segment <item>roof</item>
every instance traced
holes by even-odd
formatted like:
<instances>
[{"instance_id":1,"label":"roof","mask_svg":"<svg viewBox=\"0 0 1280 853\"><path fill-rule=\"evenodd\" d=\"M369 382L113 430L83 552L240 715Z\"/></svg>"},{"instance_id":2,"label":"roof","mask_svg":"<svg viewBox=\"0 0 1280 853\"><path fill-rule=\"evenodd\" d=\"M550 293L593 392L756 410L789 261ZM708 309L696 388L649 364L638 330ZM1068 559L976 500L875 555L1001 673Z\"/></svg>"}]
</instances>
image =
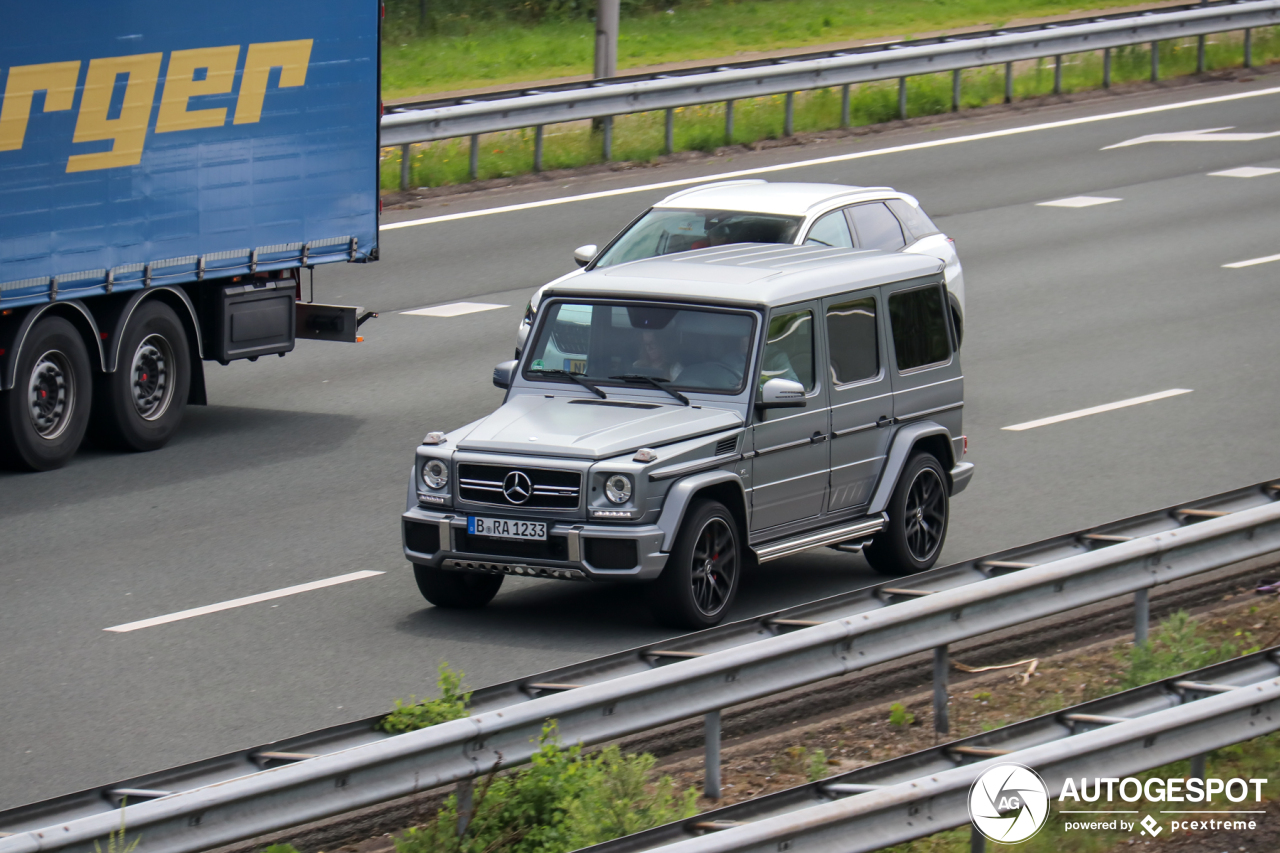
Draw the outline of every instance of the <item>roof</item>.
<instances>
[{"instance_id":1,"label":"roof","mask_svg":"<svg viewBox=\"0 0 1280 853\"><path fill-rule=\"evenodd\" d=\"M711 184L685 190L671 195L654 205L659 208L683 208L728 210L801 216L837 198L867 194L879 197L897 192L887 187L864 187L825 183L769 182L762 180L742 180Z\"/></svg>"},{"instance_id":2,"label":"roof","mask_svg":"<svg viewBox=\"0 0 1280 853\"><path fill-rule=\"evenodd\" d=\"M944 264L934 257L899 252L769 244L734 244L637 261L592 271L548 287L544 296L564 295L653 298L737 305L783 305L843 292L939 274Z\"/></svg>"}]
</instances>

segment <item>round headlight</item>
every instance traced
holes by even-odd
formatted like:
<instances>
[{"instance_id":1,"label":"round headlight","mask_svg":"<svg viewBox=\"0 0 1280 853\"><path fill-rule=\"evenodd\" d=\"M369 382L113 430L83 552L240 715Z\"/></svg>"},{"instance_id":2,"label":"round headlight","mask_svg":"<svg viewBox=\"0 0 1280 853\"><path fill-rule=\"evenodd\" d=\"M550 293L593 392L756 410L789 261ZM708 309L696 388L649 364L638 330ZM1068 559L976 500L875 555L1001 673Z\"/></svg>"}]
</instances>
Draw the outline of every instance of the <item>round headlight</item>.
<instances>
[{"instance_id":1,"label":"round headlight","mask_svg":"<svg viewBox=\"0 0 1280 853\"><path fill-rule=\"evenodd\" d=\"M619 474L614 474L607 478L605 484L605 494L608 500L615 504L624 504L629 500L632 494L632 483L629 477Z\"/></svg>"},{"instance_id":2,"label":"round headlight","mask_svg":"<svg viewBox=\"0 0 1280 853\"><path fill-rule=\"evenodd\" d=\"M448 484L448 467L443 461L436 459L430 459L424 465L422 471L422 477L427 486L433 489L442 489Z\"/></svg>"}]
</instances>

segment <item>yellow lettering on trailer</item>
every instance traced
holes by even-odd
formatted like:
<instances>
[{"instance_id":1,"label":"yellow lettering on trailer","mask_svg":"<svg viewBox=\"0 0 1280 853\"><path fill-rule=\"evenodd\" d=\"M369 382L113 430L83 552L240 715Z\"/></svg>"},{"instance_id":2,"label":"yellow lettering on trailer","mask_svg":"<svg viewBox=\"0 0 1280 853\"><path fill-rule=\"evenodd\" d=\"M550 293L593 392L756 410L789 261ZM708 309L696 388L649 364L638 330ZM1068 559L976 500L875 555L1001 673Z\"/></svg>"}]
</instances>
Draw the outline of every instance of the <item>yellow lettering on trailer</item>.
<instances>
[{"instance_id":1,"label":"yellow lettering on trailer","mask_svg":"<svg viewBox=\"0 0 1280 853\"><path fill-rule=\"evenodd\" d=\"M257 123L260 119L271 70L281 68L278 86L282 88L303 86L305 81L313 39L251 44L247 52L233 124Z\"/></svg>"},{"instance_id":2,"label":"yellow lettering on trailer","mask_svg":"<svg viewBox=\"0 0 1280 853\"><path fill-rule=\"evenodd\" d=\"M70 110L73 106L81 61L68 61L15 67L9 69L4 95L3 105L0 109L0 151L19 150L23 146L34 94L41 91L45 93L43 112Z\"/></svg>"},{"instance_id":3,"label":"yellow lettering on trailer","mask_svg":"<svg viewBox=\"0 0 1280 853\"><path fill-rule=\"evenodd\" d=\"M190 98L232 92L240 49L239 44L230 46L173 51L170 55L160 107L155 129L157 133L222 126L226 120L227 108L189 109ZM206 72L203 80L194 79L201 68Z\"/></svg>"},{"instance_id":4,"label":"yellow lettering on trailer","mask_svg":"<svg viewBox=\"0 0 1280 853\"><path fill-rule=\"evenodd\" d=\"M66 171L70 173L140 164L158 81L162 52L138 55L95 59L90 61L73 139L75 143L111 140L113 144L110 151L70 156ZM128 76L122 107L117 118L108 118L116 80L122 75Z\"/></svg>"}]
</instances>

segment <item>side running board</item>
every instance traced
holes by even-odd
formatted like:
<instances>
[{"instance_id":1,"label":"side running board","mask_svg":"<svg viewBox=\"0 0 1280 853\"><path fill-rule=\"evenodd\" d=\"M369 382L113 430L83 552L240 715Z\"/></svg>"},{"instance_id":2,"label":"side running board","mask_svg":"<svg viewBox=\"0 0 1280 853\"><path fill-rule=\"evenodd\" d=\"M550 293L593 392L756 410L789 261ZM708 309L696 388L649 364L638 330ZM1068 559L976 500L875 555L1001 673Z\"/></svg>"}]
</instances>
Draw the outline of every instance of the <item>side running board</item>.
<instances>
[{"instance_id":1,"label":"side running board","mask_svg":"<svg viewBox=\"0 0 1280 853\"><path fill-rule=\"evenodd\" d=\"M882 513L875 516L862 519L857 522L814 532L809 532L795 537L753 548L760 563L803 552L815 548L840 543L848 540L872 535L882 530L887 522L886 516Z\"/></svg>"}]
</instances>

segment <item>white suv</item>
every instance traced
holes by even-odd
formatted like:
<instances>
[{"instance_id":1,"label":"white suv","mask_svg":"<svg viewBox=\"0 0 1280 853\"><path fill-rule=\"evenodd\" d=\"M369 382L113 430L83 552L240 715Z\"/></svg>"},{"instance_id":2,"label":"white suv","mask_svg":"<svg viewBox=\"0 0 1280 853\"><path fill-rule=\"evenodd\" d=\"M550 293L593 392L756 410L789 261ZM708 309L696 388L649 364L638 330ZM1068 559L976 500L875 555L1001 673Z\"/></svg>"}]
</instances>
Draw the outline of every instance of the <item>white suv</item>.
<instances>
[{"instance_id":1,"label":"white suv","mask_svg":"<svg viewBox=\"0 0 1280 853\"><path fill-rule=\"evenodd\" d=\"M713 183L673 193L647 210L602 249L593 244L577 248L573 254L579 268L543 286L533 295L518 329L516 357L521 353L545 289L588 271L633 261L731 243L777 243L905 252L936 257L944 263L944 275L958 340L962 339L964 323L964 281L954 241L937 228L914 197L887 187L861 187L819 183L769 182L757 179Z\"/></svg>"}]
</instances>

